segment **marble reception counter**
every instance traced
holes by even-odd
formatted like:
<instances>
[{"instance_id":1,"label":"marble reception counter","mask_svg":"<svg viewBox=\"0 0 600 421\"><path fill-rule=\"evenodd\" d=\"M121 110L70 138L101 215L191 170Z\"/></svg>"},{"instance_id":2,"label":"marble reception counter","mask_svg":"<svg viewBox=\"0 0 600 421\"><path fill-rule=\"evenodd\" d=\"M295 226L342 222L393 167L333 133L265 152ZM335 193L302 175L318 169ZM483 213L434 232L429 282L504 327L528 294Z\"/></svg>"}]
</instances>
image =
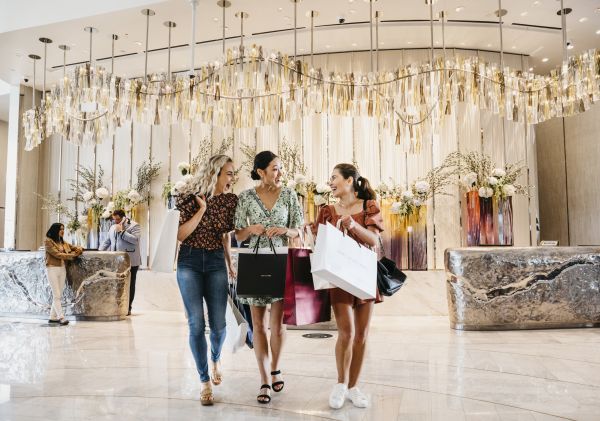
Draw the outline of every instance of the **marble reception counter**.
<instances>
[{"instance_id":1,"label":"marble reception counter","mask_svg":"<svg viewBox=\"0 0 600 421\"><path fill-rule=\"evenodd\" d=\"M455 329L470 330L494 330L600 326L600 247L484 247L447 249L445 253L445 261L448 308L451 326Z\"/></svg>"},{"instance_id":2,"label":"marble reception counter","mask_svg":"<svg viewBox=\"0 0 600 421\"><path fill-rule=\"evenodd\" d=\"M86 251L78 259L67 263L67 284L62 298L63 304L67 304L65 310L65 316L73 316L78 320L120 320L126 317L128 309L130 274L130 261L127 252L114 252ZM20 316L48 319L51 301L51 291L45 271L44 251L34 252L0 252L0 316Z\"/></svg>"}]
</instances>

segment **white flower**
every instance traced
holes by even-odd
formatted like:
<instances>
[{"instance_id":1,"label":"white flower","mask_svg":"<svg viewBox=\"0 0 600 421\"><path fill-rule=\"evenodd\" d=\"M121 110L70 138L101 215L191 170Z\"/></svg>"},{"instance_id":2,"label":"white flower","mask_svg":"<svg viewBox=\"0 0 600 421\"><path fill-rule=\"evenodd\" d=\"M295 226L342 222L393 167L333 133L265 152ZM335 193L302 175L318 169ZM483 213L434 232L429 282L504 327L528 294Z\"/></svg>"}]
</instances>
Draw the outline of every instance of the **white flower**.
<instances>
[{"instance_id":1,"label":"white flower","mask_svg":"<svg viewBox=\"0 0 600 421\"><path fill-rule=\"evenodd\" d=\"M97 200L96 199L92 199L87 202L87 203L89 206L93 206L97 204Z\"/></svg>"},{"instance_id":2,"label":"white flower","mask_svg":"<svg viewBox=\"0 0 600 421\"><path fill-rule=\"evenodd\" d=\"M379 191L384 192L389 192L389 188L387 184L382 182L379 186L378 189Z\"/></svg>"},{"instance_id":3,"label":"white flower","mask_svg":"<svg viewBox=\"0 0 600 421\"><path fill-rule=\"evenodd\" d=\"M494 186L498 184L498 179L496 177L490 176L492 177L488 177L488 183L492 186Z\"/></svg>"},{"instance_id":4,"label":"white flower","mask_svg":"<svg viewBox=\"0 0 600 421\"><path fill-rule=\"evenodd\" d=\"M189 173L190 169L190 164L186 162L180 162L177 166L179 172L184 176Z\"/></svg>"},{"instance_id":5,"label":"white flower","mask_svg":"<svg viewBox=\"0 0 600 421\"><path fill-rule=\"evenodd\" d=\"M101 216L102 218L107 219L111 217L111 211L109 211L108 209L104 211Z\"/></svg>"},{"instance_id":6,"label":"white flower","mask_svg":"<svg viewBox=\"0 0 600 421\"><path fill-rule=\"evenodd\" d=\"M184 183L189 184L194 180L194 176L190 174L183 176L182 180Z\"/></svg>"},{"instance_id":7,"label":"white flower","mask_svg":"<svg viewBox=\"0 0 600 421\"><path fill-rule=\"evenodd\" d=\"M466 185L470 188L471 187L477 183L477 174L474 172L470 172L464 176L464 181Z\"/></svg>"},{"instance_id":8,"label":"white flower","mask_svg":"<svg viewBox=\"0 0 600 421\"><path fill-rule=\"evenodd\" d=\"M489 187L481 187L479 190L479 196L482 198L487 198L492 197L493 193L493 189Z\"/></svg>"},{"instance_id":9,"label":"white flower","mask_svg":"<svg viewBox=\"0 0 600 421\"><path fill-rule=\"evenodd\" d=\"M412 191L408 190L406 190L401 193L401 197L405 200L412 200L414 195L413 195Z\"/></svg>"},{"instance_id":10,"label":"white flower","mask_svg":"<svg viewBox=\"0 0 600 421\"><path fill-rule=\"evenodd\" d=\"M295 189L296 187L296 182L293 180L291 180L287 182L287 187L291 189Z\"/></svg>"},{"instance_id":11,"label":"white flower","mask_svg":"<svg viewBox=\"0 0 600 421\"><path fill-rule=\"evenodd\" d=\"M296 174L294 177L294 182L297 184L305 184L307 181L306 177L302 174Z\"/></svg>"},{"instance_id":12,"label":"white flower","mask_svg":"<svg viewBox=\"0 0 600 421\"><path fill-rule=\"evenodd\" d=\"M123 209L127 212L131 211L133 207L132 205L127 204L126 206L125 204L125 209Z\"/></svg>"},{"instance_id":13,"label":"white flower","mask_svg":"<svg viewBox=\"0 0 600 421\"><path fill-rule=\"evenodd\" d=\"M108 197L109 195L109 193L107 189L103 187L100 188L95 191L97 197L101 200L102 200Z\"/></svg>"},{"instance_id":14,"label":"white flower","mask_svg":"<svg viewBox=\"0 0 600 421\"><path fill-rule=\"evenodd\" d=\"M501 178L505 176L506 175L506 171L504 169L500 168L494 168L492 172L492 176L499 178Z\"/></svg>"},{"instance_id":15,"label":"white flower","mask_svg":"<svg viewBox=\"0 0 600 421\"><path fill-rule=\"evenodd\" d=\"M127 197L131 202L135 203L139 203L141 200L141 196L136 190L132 189L133 190L130 190L127 196Z\"/></svg>"},{"instance_id":16,"label":"white flower","mask_svg":"<svg viewBox=\"0 0 600 421\"><path fill-rule=\"evenodd\" d=\"M423 202L419 199L418 198L414 198L413 201L414 206L417 207L418 207L422 206Z\"/></svg>"},{"instance_id":17,"label":"white flower","mask_svg":"<svg viewBox=\"0 0 600 421\"><path fill-rule=\"evenodd\" d=\"M83 199L85 202L89 202L94 196L94 193L89 191L86 191L83 195Z\"/></svg>"},{"instance_id":18,"label":"white flower","mask_svg":"<svg viewBox=\"0 0 600 421\"><path fill-rule=\"evenodd\" d=\"M399 214L402 206L403 205L399 202L393 202L391 206L391 213L394 214Z\"/></svg>"},{"instance_id":19,"label":"white flower","mask_svg":"<svg viewBox=\"0 0 600 421\"><path fill-rule=\"evenodd\" d=\"M173 190L177 191L178 192L185 188L186 187L186 183L182 180L180 180L176 182L173 188Z\"/></svg>"},{"instance_id":20,"label":"white flower","mask_svg":"<svg viewBox=\"0 0 600 421\"><path fill-rule=\"evenodd\" d=\"M511 196L515 195L516 191L516 189L514 185L508 184L502 187L503 194L506 196Z\"/></svg>"},{"instance_id":21,"label":"white flower","mask_svg":"<svg viewBox=\"0 0 600 421\"><path fill-rule=\"evenodd\" d=\"M176 188L174 187L173 187L170 192L171 196L177 196L178 194L178 192Z\"/></svg>"},{"instance_id":22,"label":"white flower","mask_svg":"<svg viewBox=\"0 0 600 421\"><path fill-rule=\"evenodd\" d=\"M423 180L419 181L418 180L415 184L415 188L418 193L426 193L429 191L430 187L429 183L427 181Z\"/></svg>"},{"instance_id":23,"label":"white flower","mask_svg":"<svg viewBox=\"0 0 600 421\"><path fill-rule=\"evenodd\" d=\"M320 184L316 186L316 189L317 193L322 194L331 192L331 189L329 185L327 184Z\"/></svg>"},{"instance_id":24,"label":"white flower","mask_svg":"<svg viewBox=\"0 0 600 421\"><path fill-rule=\"evenodd\" d=\"M319 206L323 205L327 203L326 199L321 195L318 194L314 196L314 201L315 205Z\"/></svg>"},{"instance_id":25,"label":"white flower","mask_svg":"<svg viewBox=\"0 0 600 421\"><path fill-rule=\"evenodd\" d=\"M115 205L113 201L111 201L107 204L106 209L107 211L111 211L111 212L115 210Z\"/></svg>"}]
</instances>

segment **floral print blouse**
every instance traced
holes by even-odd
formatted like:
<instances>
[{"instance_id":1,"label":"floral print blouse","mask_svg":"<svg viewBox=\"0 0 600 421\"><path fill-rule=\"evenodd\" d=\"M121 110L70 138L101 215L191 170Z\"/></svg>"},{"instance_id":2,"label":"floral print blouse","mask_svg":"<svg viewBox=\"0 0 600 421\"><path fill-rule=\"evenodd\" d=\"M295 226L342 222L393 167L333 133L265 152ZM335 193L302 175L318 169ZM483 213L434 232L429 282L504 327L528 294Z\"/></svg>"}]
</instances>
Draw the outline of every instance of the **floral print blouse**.
<instances>
[{"instance_id":1,"label":"floral print blouse","mask_svg":"<svg viewBox=\"0 0 600 421\"><path fill-rule=\"evenodd\" d=\"M283 187L278 198L270 212L265 206L254 188L248 189L240 194L238 203L235 214L235 229L242 229L255 224L262 224L265 228L276 227L285 227L293 229L300 228L303 224L303 214L295 191L286 187ZM251 235L249 247L254 248L259 240L259 248L269 248L268 238L261 236ZM272 238L274 247L286 247L289 239L285 235Z\"/></svg>"},{"instance_id":2,"label":"floral print blouse","mask_svg":"<svg viewBox=\"0 0 600 421\"><path fill-rule=\"evenodd\" d=\"M222 235L234 230L234 215L238 199L236 195L231 193L225 193L208 198L206 210L200 222L196 228L181 244L195 248L199 248L207 250L218 250L223 249ZM190 220L200 207L192 195L178 199L177 208L180 212L179 226Z\"/></svg>"}]
</instances>

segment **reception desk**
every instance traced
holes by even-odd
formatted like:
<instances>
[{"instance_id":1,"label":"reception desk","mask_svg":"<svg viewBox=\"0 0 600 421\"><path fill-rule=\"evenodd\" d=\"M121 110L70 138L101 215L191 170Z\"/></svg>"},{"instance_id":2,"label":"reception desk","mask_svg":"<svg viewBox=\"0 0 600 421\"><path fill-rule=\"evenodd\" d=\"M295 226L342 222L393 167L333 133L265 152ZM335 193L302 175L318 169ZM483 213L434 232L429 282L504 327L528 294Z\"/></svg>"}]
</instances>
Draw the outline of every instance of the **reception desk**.
<instances>
[{"instance_id":1,"label":"reception desk","mask_svg":"<svg viewBox=\"0 0 600 421\"><path fill-rule=\"evenodd\" d=\"M121 320L126 317L128 310L130 275L130 261L127 252L112 252L86 251L78 258L71 262L67 262L67 283L62 299L66 314L70 319L83 320L100 320L104 321ZM36 317L47 319L49 315L51 302L51 291L45 271L44 251L35 252L0 252L0 316L17 317Z\"/></svg>"},{"instance_id":2,"label":"reception desk","mask_svg":"<svg viewBox=\"0 0 600 421\"><path fill-rule=\"evenodd\" d=\"M600 247L484 247L447 249L445 253L445 264L449 319L452 328L463 330L493 330L583 327L600 326Z\"/></svg>"}]
</instances>

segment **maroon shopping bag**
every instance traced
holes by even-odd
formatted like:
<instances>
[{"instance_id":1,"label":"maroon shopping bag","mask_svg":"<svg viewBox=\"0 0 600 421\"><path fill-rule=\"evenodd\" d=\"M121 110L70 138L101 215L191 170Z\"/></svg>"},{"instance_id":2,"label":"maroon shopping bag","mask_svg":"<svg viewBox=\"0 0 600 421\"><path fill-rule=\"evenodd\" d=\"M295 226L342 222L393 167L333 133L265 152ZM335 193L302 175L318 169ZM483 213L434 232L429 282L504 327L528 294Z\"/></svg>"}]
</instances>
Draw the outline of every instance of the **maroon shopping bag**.
<instances>
[{"instance_id":1,"label":"maroon shopping bag","mask_svg":"<svg viewBox=\"0 0 600 421\"><path fill-rule=\"evenodd\" d=\"M330 321L331 319L331 310L329 294L329 290L315 290L313 284L309 256L312 250L299 248L289 248L288 253L284 299L284 324L295 325L297 326Z\"/></svg>"}]
</instances>

